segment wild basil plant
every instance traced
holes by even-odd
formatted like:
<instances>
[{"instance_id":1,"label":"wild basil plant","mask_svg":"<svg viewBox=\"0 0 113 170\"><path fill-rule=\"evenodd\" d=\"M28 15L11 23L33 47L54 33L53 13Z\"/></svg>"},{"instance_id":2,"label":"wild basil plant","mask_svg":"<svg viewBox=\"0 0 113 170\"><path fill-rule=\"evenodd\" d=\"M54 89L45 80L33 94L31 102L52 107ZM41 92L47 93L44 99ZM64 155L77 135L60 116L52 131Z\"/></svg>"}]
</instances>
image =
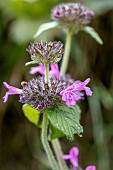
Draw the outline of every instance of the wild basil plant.
<instances>
[{"instance_id":1,"label":"wild basil plant","mask_svg":"<svg viewBox=\"0 0 113 170\"><path fill-rule=\"evenodd\" d=\"M31 67L30 74L34 74L38 72L40 75L33 78L27 82L25 81L21 82L21 88L17 88L12 86L5 82L3 84L8 90L3 98L5 103L8 99L9 95L19 94L19 100L23 105L23 110L24 114L30 122L34 123L38 128L41 119L41 140L51 166L52 170L82 170L78 162L78 158L79 150L77 147L73 147L68 154L64 155L62 152L59 140L58 139L59 137L66 136L70 140L74 140L74 135L76 134L82 137L83 129L80 123L80 115L81 113L80 108L77 103L77 101L83 99L85 94L88 96L92 96L92 91L88 85L90 81L90 78L86 78L83 82L79 80L73 80L70 75L66 73L68 65L70 52L71 42L71 38L74 33L76 34L80 31L84 31L90 34L98 43L102 44L102 40L93 28L87 26L90 22L94 14L95 13L79 3L68 3L64 4L61 4L55 7L52 11L51 17L52 15L53 22L44 24L40 27L35 35L35 37L42 33L42 32L46 30L54 27L59 26L65 30L67 36L66 40L65 49L62 42L58 41L59 42L53 41L47 42L43 41L30 43L27 50L32 60L28 62L24 65L38 64L34 67ZM96 170L96 166L88 166L85 170ZM48 140L48 135L54 149L55 157ZM69 159L72 165L69 167L67 166L65 160ZM59 68L57 63L62 60L61 68Z\"/></svg>"}]
</instances>

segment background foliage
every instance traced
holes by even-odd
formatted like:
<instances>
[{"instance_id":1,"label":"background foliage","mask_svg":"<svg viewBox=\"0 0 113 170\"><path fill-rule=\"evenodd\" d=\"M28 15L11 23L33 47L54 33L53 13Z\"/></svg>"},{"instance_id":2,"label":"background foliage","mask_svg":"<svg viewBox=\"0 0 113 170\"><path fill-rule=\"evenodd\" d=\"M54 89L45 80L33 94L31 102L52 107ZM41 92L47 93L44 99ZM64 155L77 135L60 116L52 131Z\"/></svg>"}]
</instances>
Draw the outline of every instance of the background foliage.
<instances>
[{"instance_id":1,"label":"background foliage","mask_svg":"<svg viewBox=\"0 0 113 170\"><path fill-rule=\"evenodd\" d=\"M24 80L29 80L32 76L28 74L29 68L23 66L30 59L26 51L26 48L30 41L34 41L33 36L40 24L51 21L50 15L52 7L62 2L59 0L50 1L48 0L6 0L0 2L0 80L0 170L41 170L50 169L48 162L40 142L40 130L26 120L22 112L22 106L18 101L18 96L9 97L9 101L5 104L3 104L2 98L5 92L5 89L1 82L6 81L15 86L20 87L20 82ZM82 110L82 114L81 123L84 128L83 138L76 136L74 142L69 142L65 137L61 138L61 142L64 152L67 153L72 146L78 146L80 149L80 154L79 158L81 166L85 168L89 164L96 164L99 170L111 170L113 166L113 144L112 146L113 138L113 50L113 0L83 0L81 1L95 11L95 16L92 21L91 26L99 33L102 38L104 43L103 46L98 45L91 37L81 31L77 36L73 36L71 51L71 56L68 71L74 79L78 79L83 80L88 77L91 77L91 86L94 92L93 96L79 103ZM61 29L52 29L54 30L49 30L40 35L37 40L60 40L65 43L65 32L61 31Z\"/></svg>"}]
</instances>

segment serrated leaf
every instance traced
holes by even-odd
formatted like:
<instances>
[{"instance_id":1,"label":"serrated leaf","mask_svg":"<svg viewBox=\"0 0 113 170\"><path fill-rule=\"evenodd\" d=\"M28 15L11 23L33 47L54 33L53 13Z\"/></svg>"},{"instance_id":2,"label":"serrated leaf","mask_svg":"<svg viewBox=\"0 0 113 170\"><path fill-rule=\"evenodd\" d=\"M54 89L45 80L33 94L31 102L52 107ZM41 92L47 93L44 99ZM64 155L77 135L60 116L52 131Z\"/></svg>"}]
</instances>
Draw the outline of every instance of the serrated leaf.
<instances>
[{"instance_id":1,"label":"serrated leaf","mask_svg":"<svg viewBox=\"0 0 113 170\"><path fill-rule=\"evenodd\" d=\"M103 42L99 35L94 29L94 28L87 26L82 29L82 30L87 33L91 35L91 37L95 39L98 43L102 45L103 43Z\"/></svg>"},{"instance_id":2,"label":"serrated leaf","mask_svg":"<svg viewBox=\"0 0 113 170\"><path fill-rule=\"evenodd\" d=\"M23 112L26 118L32 123L36 125L38 125L40 114L40 112L34 108L27 104L24 104L23 107Z\"/></svg>"},{"instance_id":3,"label":"serrated leaf","mask_svg":"<svg viewBox=\"0 0 113 170\"><path fill-rule=\"evenodd\" d=\"M54 127L58 129L63 133L65 134L68 139L73 140L74 140L74 134L76 134L80 135L83 131L82 125L81 127L79 120L80 118L80 109L78 105L73 106L69 107L69 106L64 105L62 106L57 107L59 108L55 108L47 109L46 111L49 119L51 123Z\"/></svg>"},{"instance_id":4,"label":"serrated leaf","mask_svg":"<svg viewBox=\"0 0 113 170\"><path fill-rule=\"evenodd\" d=\"M40 34L46 30L53 28L56 28L54 27L58 26L58 22L54 21L52 22L50 22L42 24L38 29L35 35L34 34L34 38L38 37Z\"/></svg>"}]
</instances>

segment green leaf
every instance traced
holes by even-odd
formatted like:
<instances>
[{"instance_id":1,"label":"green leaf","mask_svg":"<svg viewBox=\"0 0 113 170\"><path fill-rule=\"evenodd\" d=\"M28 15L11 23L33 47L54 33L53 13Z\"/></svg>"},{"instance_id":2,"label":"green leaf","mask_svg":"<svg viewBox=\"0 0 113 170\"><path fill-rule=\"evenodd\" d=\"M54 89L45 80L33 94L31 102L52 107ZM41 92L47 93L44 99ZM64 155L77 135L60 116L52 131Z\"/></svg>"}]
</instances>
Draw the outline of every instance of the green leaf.
<instances>
[{"instance_id":1,"label":"green leaf","mask_svg":"<svg viewBox=\"0 0 113 170\"><path fill-rule=\"evenodd\" d=\"M27 104L24 104L23 107L23 111L26 118L31 122L36 125L38 125L40 114L40 112L34 108Z\"/></svg>"},{"instance_id":2,"label":"green leaf","mask_svg":"<svg viewBox=\"0 0 113 170\"><path fill-rule=\"evenodd\" d=\"M69 107L65 105L61 106L57 107L59 108L51 108L46 110L45 112L47 112L48 117L52 125L66 135L68 139L73 140L74 140L74 134L76 134L80 135L83 131L83 129L79 122L80 118L80 111L81 113L79 106L77 105Z\"/></svg>"},{"instance_id":3,"label":"green leaf","mask_svg":"<svg viewBox=\"0 0 113 170\"><path fill-rule=\"evenodd\" d=\"M53 28L56 28L54 27L58 26L58 22L54 21L52 22L50 22L42 24L38 29L35 35L34 34L34 38L38 37L40 34L46 30Z\"/></svg>"},{"instance_id":4,"label":"green leaf","mask_svg":"<svg viewBox=\"0 0 113 170\"><path fill-rule=\"evenodd\" d=\"M51 140L61 137L65 136L64 135L61 131L56 128L50 123L49 126L50 127L49 138Z\"/></svg>"},{"instance_id":5,"label":"green leaf","mask_svg":"<svg viewBox=\"0 0 113 170\"><path fill-rule=\"evenodd\" d=\"M91 37L95 39L98 43L102 45L103 43L103 42L99 35L94 29L94 28L87 26L82 29L82 30L87 33L91 35Z\"/></svg>"}]
</instances>

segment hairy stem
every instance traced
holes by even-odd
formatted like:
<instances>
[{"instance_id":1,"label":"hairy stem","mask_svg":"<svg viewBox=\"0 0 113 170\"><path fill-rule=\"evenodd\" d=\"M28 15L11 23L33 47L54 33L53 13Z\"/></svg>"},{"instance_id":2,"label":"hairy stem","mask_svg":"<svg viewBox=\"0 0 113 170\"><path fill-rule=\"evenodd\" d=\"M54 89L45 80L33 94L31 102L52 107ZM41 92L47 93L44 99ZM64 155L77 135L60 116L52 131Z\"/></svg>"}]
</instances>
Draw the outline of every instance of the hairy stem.
<instances>
[{"instance_id":1,"label":"hairy stem","mask_svg":"<svg viewBox=\"0 0 113 170\"><path fill-rule=\"evenodd\" d=\"M59 170L58 166L55 159L50 147L48 141L47 136L48 122L48 118L46 113L43 113L42 129L41 137L43 146L46 152L48 158L51 165L51 168L54 170Z\"/></svg>"},{"instance_id":2,"label":"hairy stem","mask_svg":"<svg viewBox=\"0 0 113 170\"><path fill-rule=\"evenodd\" d=\"M62 158L63 155L61 147L58 139L54 139L56 140L52 140L52 143L56 156L59 163L60 170L68 170L68 168L65 162Z\"/></svg>"},{"instance_id":3,"label":"hairy stem","mask_svg":"<svg viewBox=\"0 0 113 170\"><path fill-rule=\"evenodd\" d=\"M49 81L49 64L47 62L45 65L45 83L48 83Z\"/></svg>"},{"instance_id":4,"label":"hairy stem","mask_svg":"<svg viewBox=\"0 0 113 170\"><path fill-rule=\"evenodd\" d=\"M62 63L61 66L61 75L64 75L66 73L68 65L70 52L71 44L71 39L72 33L71 29L68 29L67 35L66 39L65 50Z\"/></svg>"}]
</instances>

